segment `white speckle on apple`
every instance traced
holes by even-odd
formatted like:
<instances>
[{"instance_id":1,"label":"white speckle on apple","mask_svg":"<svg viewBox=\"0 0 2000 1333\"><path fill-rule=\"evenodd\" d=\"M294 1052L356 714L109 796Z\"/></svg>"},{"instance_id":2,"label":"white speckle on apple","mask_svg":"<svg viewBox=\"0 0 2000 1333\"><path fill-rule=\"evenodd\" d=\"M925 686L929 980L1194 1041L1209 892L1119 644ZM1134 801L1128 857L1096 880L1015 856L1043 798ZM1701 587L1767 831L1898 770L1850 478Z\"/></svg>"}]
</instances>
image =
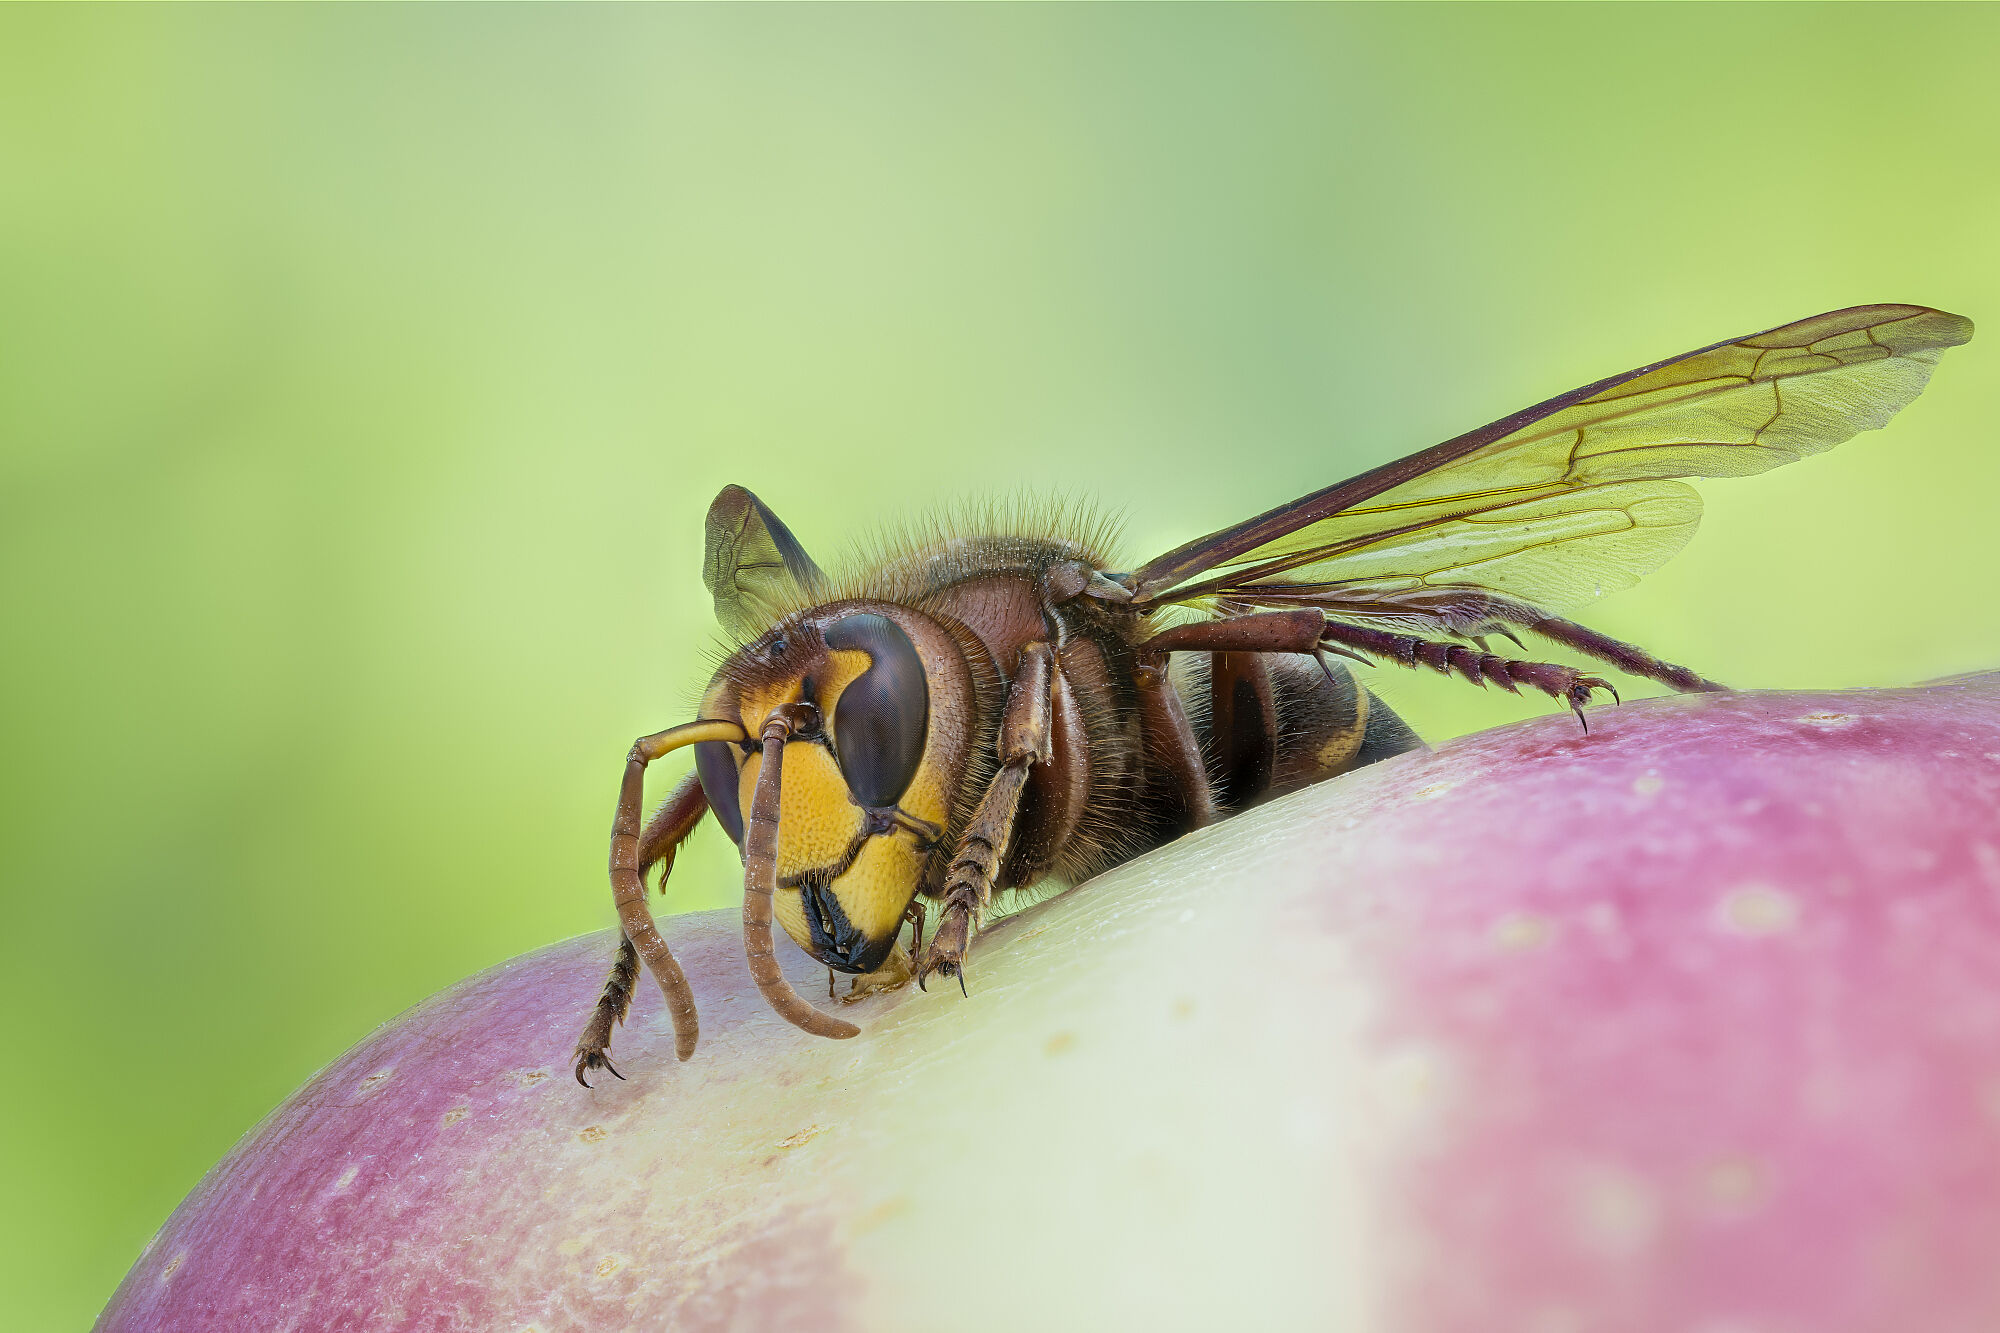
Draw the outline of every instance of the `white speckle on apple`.
<instances>
[{"instance_id":1,"label":"white speckle on apple","mask_svg":"<svg viewBox=\"0 0 2000 1333\"><path fill-rule=\"evenodd\" d=\"M1858 720L1856 716L1850 713L1826 711L1818 711L1799 716L1796 721L1806 725L1822 728L1836 728L1848 726Z\"/></svg>"},{"instance_id":2,"label":"white speckle on apple","mask_svg":"<svg viewBox=\"0 0 2000 1333\"><path fill-rule=\"evenodd\" d=\"M1555 925L1546 918L1532 913L1514 912L1501 917L1489 930L1489 935L1495 946L1504 951L1519 952L1541 948L1550 942L1555 932Z\"/></svg>"},{"instance_id":3,"label":"white speckle on apple","mask_svg":"<svg viewBox=\"0 0 2000 1333\"><path fill-rule=\"evenodd\" d=\"M1766 884L1748 884L1736 888L1724 896L1719 905L1718 914L1721 925L1728 932L1745 936L1768 936L1788 933L1796 927L1800 915L1798 903L1792 895Z\"/></svg>"},{"instance_id":4,"label":"white speckle on apple","mask_svg":"<svg viewBox=\"0 0 2000 1333\"><path fill-rule=\"evenodd\" d=\"M1729 1216L1739 1216L1752 1211L1761 1204L1770 1189L1769 1168L1755 1157L1731 1156L1714 1161L1702 1172L1702 1194L1712 1211Z\"/></svg>"},{"instance_id":5,"label":"white speckle on apple","mask_svg":"<svg viewBox=\"0 0 2000 1333\"><path fill-rule=\"evenodd\" d=\"M1587 1248L1605 1256L1623 1260L1632 1260L1652 1245L1661 1228L1661 1206L1655 1190L1638 1173L1611 1163L1593 1163L1578 1169L1574 1189L1575 1225L1579 1241Z\"/></svg>"}]
</instances>

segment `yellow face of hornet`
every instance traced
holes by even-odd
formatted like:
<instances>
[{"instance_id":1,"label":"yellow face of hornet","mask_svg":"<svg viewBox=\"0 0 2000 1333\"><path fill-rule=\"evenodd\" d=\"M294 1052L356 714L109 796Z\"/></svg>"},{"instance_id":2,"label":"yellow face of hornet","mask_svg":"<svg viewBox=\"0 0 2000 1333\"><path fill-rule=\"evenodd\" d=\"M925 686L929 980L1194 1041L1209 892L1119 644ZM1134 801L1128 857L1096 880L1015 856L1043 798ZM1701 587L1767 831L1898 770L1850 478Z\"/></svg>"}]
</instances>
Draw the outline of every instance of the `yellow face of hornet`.
<instances>
[{"instance_id":1,"label":"yellow face of hornet","mask_svg":"<svg viewBox=\"0 0 2000 1333\"><path fill-rule=\"evenodd\" d=\"M835 970L859 974L879 969L893 948L908 908L937 856L966 760L968 728L960 721L970 697L969 674L956 641L937 622L907 608L878 602L846 602L818 608L771 631L727 661L704 695L700 717L735 722L754 739L773 710L787 703L812 703L824 721L818 733L794 735L785 748L779 803L774 914L788 935L811 955ZM712 741L697 746L697 771L718 821L740 849L763 760L755 739L739 743Z\"/></svg>"}]
</instances>

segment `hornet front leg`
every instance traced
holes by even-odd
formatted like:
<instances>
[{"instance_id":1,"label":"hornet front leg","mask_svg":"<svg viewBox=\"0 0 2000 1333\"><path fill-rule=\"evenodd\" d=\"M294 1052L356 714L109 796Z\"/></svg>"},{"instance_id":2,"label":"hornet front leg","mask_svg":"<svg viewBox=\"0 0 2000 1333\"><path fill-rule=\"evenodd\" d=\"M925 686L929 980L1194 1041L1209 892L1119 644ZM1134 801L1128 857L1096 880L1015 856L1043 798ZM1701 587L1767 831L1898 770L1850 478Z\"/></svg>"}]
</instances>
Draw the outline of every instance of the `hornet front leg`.
<instances>
[{"instance_id":1,"label":"hornet front leg","mask_svg":"<svg viewBox=\"0 0 2000 1333\"><path fill-rule=\"evenodd\" d=\"M990 898L1012 838L1021 799L1032 765L1052 761L1051 700L1053 652L1046 642L1024 647L1005 703L998 738L1000 768L983 795L960 839L942 887L942 913L934 938L916 974L921 988L930 975L956 976L964 990L963 956Z\"/></svg>"}]
</instances>

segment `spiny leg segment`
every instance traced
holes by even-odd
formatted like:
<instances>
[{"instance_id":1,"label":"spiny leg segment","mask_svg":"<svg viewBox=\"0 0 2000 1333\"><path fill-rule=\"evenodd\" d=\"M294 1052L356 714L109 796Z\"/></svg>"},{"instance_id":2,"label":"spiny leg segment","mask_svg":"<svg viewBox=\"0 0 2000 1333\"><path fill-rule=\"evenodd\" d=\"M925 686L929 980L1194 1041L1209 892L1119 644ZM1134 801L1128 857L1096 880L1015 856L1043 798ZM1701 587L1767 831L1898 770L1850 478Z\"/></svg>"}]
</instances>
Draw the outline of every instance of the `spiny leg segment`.
<instances>
[{"instance_id":1,"label":"spiny leg segment","mask_svg":"<svg viewBox=\"0 0 2000 1333\"><path fill-rule=\"evenodd\" d=\"M1659 682L1679 692L1714 692L1727 688L1688 668L1664 660L1634 644L1624 642L1528 603L1472 587L1435 586L1415 591L1384 593L1329 584L1259 590L1259 601L1320 609L1335 623L1372 622L1470 640L1486 651L1485 636L1501 634L1519 646L1520 640L1509 627L1519 627L1608 664L1629 675Z\"/></svg>"},{"instance_id":2,"label":"spiny leg segment","mask_svg":"<svg viewBox=\"0 0 2000 1333\"><path fill-rule=\"evenodd\" d=\"M611 1062L609 1053L614 1025L622 1024L628 1011L639 969L638 954L630 939L621 932L617 953L591 1017L577 1043L573 1056L575 1078L585 1089L591 1086L584 1077L587 1071L603 1069L622 1081L624 1077Z\"/></svg>"},{"instance_id":3,"label":"spiny leg segment","mask_svg":"<svg viewBox=\"0 0 2000 1333\"><path fill-rule=\"evenodd\" d=\"M1331 621L1323 628L1323 642L1398 662L1407 667L1427 666L1445 675L1455 674L1475 685L1496 684L1517 695L1522 684L1539 690L1570 707L1587 733L1588 725L1583 709L1595 690L1604 690L1619 700L1617 690L1606 680L1557 664L1504 658L1466 646Z\"/></svg>"},{"instance_id":4,"label":"spiny leg segment","mask_svg":"<svg viewBox=\"0 0 2000 1333\"><path fill-rule=\"evenodd\" d=\"M1260 612L1175 627L1156 636L1141 647L1143 656L1162 656L1171 651L1280 652L1315 654L1324 649L1361 660L1386 659L1410 667L1426 666L1479 685L1496 684L1515 694L1524 684L1568 705L1587 731L1583 707L1598 689L1619 697L1610 682L1560 664L1505 658L1479 648L1328 619L1324 611L1314 607ZM1435 619L1442 631L1466 636L1503 631L1496 621L1505 618L1627 668L1685 689L1720 689L1685 669L1658 660L1638 649L1520 603L1484 596L1475 611L1455 602L1451 609L1398 604L1401 613Z\"/></svg>"},{"instance_id":5,"label":"spiny leg segment","mask_svg":"<svg viewBox=\"0 0 2000 1333\"><path fill-rule=\"evenodd\" d=\"M991 897L998 871L1010 844L1022 793L1033 765L1052 761L1051 700L1053 653L1047 642L1024 646L1004 707L998 738L999 769L980 800L963 834L942 886L942 913L929 949L916 974L921 989L930 975L956 976L964 989L963 957L973 931Z\"/></svg>"},{"instance_id":6,"label":"spiny leg segment","mask_svg":"<svg viewBox=\"0 0 2000 1333\"><path fill-rule=\"evenodd\" d=\"M1728 687L1703 677L1686 667L1667 662L1634 645L1606 636L1581 624L1545 612L1528 604L1492 597L1488 607L1496 623L1511 623L1607 663L1627 674L1657 681L1683 693L1724 691Z\"/></svg>"}]
</instances>

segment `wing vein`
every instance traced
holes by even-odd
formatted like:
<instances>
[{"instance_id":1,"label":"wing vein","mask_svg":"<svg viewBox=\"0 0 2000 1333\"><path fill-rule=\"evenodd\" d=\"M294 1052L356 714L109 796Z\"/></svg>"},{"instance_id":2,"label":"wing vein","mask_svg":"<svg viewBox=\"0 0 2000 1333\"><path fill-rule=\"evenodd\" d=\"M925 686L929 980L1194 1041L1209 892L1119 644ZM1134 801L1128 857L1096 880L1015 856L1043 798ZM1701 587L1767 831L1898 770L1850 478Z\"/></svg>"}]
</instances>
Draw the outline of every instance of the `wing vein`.
<instances>
[{"instance_id":1,"label":"wing vein","mask_svg":"<svg viewBox=\"0 0 2000 1333\"><path fill-rule=\"evenodd\" d=\"M1679 551L1699 522L1700 498L1680 478L1750 475L1833 447L1857 433L1882 426L1922 390L1943 350L1969 340L1973 326L1960 316L1917 306L1870 306L1834 311L1600 380L1166 553L1130 576L1135 605L1290 596L1281 589L1324 585L1379 590L1452 584L1561 608L1629 585Z\"/></svg>"}]
</instances>

